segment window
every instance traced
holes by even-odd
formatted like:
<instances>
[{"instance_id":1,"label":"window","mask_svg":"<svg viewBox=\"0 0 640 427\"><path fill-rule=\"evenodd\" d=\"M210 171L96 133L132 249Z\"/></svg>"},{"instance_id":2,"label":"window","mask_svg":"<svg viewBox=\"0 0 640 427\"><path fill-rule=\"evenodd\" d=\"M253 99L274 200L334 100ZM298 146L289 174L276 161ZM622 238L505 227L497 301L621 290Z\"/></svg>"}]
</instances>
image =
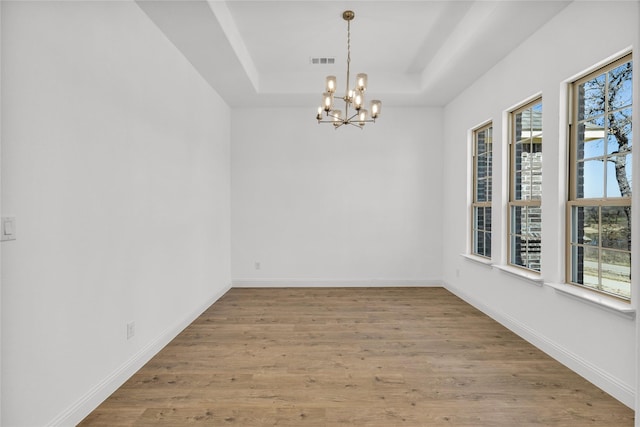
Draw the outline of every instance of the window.
<instances>
[{"instance_id":1,"label":"window","mask_svg":"<svg viewBox=\"0 0 640 427\"><path fill-rule=\"evenodd\" d=\"M511 114L510 156L509 217L509 264L540 272L542 222L541 215L542 183L542 101L539 99L522 107Z\"/></svg>"},{"instance_id":2,"label":"window","mask_svg":"<svg viewBox=\"0 0 640 427\"><path fill-rule=\"evenodd\" d=\"M473 132L473 191L472 214L473 221L472 230L472 253L481 256L491 258L491 211L492 189L492 126L490 124L478 129Z\"/></svg>"},{"instance_id":3,"label":"window","mask_svg":"<svg viewBox=\"0 0 640 427\"><path fill-rule=\"evenodd\" d=\"M570 138L570 181L568 209L568 246L567 281L627 300L631 298L631 227L632 159L632 69L631 54L574 82L572 86L572 112Z\"/></svg>"}]
</instances>

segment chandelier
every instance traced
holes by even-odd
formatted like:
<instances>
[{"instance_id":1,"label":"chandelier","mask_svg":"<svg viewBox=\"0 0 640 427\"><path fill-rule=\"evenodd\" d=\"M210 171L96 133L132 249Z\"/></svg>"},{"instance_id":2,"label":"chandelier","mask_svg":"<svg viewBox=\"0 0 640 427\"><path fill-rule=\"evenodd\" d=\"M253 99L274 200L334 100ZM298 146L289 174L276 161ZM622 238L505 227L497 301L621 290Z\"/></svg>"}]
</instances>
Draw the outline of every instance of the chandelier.
<instances>
[{"instance_id":1,"label":"chandelier","mask_svg":"<svg viewBox=\"0 0 640 427\"><path fill-rule=\"evenodd\" d=\"M355 85L353 89L349 88L350 70L350 40L351 36L350 29L350 23L354 18L356 14L352 11L348 10L343 12L342 17L347 23L347 61L346 84L345 95L341 98L344 102L344 111L335 107L334 104L337 81L335 76L327 76L325 91L322 96L322 104L318 109L316 118L319 123L332 123L336 129L347 124L363 128L365 123L374 122L379 117L381 110L381 100L372 100L370 104L370 111L364 108L365 102L364 96L367 86L367 74L361 73L356 75Z\"/></svg>"}]
</instances>

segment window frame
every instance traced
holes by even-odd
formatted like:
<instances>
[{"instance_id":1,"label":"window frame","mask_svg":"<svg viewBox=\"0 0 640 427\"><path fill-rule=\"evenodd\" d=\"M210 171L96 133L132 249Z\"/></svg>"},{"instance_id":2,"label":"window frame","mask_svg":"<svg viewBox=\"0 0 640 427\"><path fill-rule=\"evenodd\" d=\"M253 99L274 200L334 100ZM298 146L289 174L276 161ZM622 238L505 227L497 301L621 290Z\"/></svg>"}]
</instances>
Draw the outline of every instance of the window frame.
<instances>
[{"instance_id":1,"label":"window frame","mask_svg":"<svg viewBox=\"0 0 640 427\"><path fill-rule=\"evenodd\" d=\"M606 75L614 69L629 62L633 63L632 53L627 54L592 71L575 80L569 84L569 102L568 157L569 161L568 170L568 198L566 206L565 267L565 282L588 291L609 296L627 303L631 303L631 281L628 297L591 286L574 282L571 277L574 269L572 247L586 247L585 243L571 242L574 228L573 211L575 207L628 207L632 209L632 197L608 197L606 187L603 187L603 197L577 198L578 185L577 180L578 154L577 150L579 126L579 86L601 75ZM633 262L633 247L628 251L620 250L601 246L599 241L597 248L599 252L598 271L598 283L602 281L602 264L601 257L603 249L624 252L628 252L632 264ZM603 178L606 173L607 154L602 155L604 165ZM605 122L610 111L606 105L603 114ZM599 214L599 231L602 230L602 216ZM633 146L632 144L629 153L633 164ZM632 103L619 109L634 108ZM606 134L602 143L606 144ZM631 272L632 265L630 264L629 271ZM606 89L608 93L608 85L606 85ZM632 86L634 80L632 75ZM633 138L633 128L631 134Z\"/></svg>"},{"instance_id":2,"label":"window frame","mask_svg":"<svg viewBox=\"0 0 640 427\"><path fill-rule=\"evenodd\" d=\"M530 109L540 104L544 112L542 95L532 100L525 103L513 110L509 114L509 141L508 145L509 153L508 169L509 179L508 196L506 222L507 222L507 265L516 268L521 269L529 273L540 275L541 271L517 264L512 262L512 236L514 234L511 212L513 207L536 207L541 209L542 205L542 191L539 199L520 200L516 200L515 196L516 186L516 151L515 146L518 141L516 141L516 118L518 114ZM541 130L542 140L540 144L542 153L544 148L543 142L544 138L544 132L541 123ZM542 220L540 226L542 229ZM539 253L542 254L542 248ZM541 239L540 245L543 243Z\"/></svg>"},{"instance_id":3,"label":"window frame","mask_svg":"<svg viewBox=\"0 0 640 427\"><path fill-rule=\"evenodd\" d=\"M493 178L493 122L490 121L472 130L472 189L471 212L471 244L470 253L475 256L490 260L492 255L491 250L491 246L489 246L489 253L487 256L486 245L484 253L478 253L476 249L477 245L476 238L476 231L482 231L486 235L487 233L492 236L492 221L490 217L489 231L485 227L481 230L477 227L476 216L476 208L489 208L493 212L492 208ZM490 184L490 189L487 193L487 201L477 201L478 189L478 182L477 157L478 135L486 130L491 148L485 152L490 155L490 162L487 162L491 165L487 170L487 180Z\"/></svg>"}]
</instances>

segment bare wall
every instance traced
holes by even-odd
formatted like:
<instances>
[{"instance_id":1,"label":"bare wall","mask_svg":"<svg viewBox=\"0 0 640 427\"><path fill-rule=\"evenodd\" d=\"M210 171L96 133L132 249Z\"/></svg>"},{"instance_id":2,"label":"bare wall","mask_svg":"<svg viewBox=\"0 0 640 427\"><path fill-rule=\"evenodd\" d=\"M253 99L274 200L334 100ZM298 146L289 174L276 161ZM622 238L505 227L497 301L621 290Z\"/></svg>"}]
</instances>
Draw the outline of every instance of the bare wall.
<instances>
[{"instance_id":1,"label":"bare wall","mask_svg":"<svg viewBox=\"0 0 640 427\"><path fill-rule=\"evenodd\" d=\"M232 276L235 285L298 285L435 284L441 277L441 186L442 157L441 109L383 107L383 114L376 124L367 124L363 130L351 126L334 130L332 125L316 125L314 108L232 109Z\"/></svg>"},{"instance_id":2,"label":"bare wall","mask_svg":"<svg viewBox=\"0 0 640 427\"><path fill-rule=\"evenodd\" d=\"M2 243L2 426L73 425L194 316L224 292L230 284L229 108L137 6L131 2L2 2L2 212L17 217L17 241ZM128 341L125 327L135 321L135 335Z\"/></svg>"}]
</instances>

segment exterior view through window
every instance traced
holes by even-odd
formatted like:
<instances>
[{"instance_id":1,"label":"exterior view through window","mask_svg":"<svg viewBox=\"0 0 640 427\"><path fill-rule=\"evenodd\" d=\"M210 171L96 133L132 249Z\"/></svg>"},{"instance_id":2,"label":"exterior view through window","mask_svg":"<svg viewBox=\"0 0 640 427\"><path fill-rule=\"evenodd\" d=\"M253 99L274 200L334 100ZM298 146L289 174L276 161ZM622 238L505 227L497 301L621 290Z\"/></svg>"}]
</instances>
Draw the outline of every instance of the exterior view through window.
<instances>
[{"instance_id":1,"label":"exterior view through window","mask_svg":"<svg viewBox=\"0 0 640 427\"><path fill-rule=\"evenodd\" d=\"M542 223L541 212L542 188L542 100L537 100L515 111L511 115L509 218L509 263L516 266L540 272Z\"/></svg>"},{"instance_id":2,"label":"exterior view through window","mask_svg":"<svg viewBox=\"0 0 640 427\"><path fill-rule=\"evenodd\" d=\"M631 298L631 224L632 164L632 69L631 54L574 82L572 86L572 105L570 166L571 170L568 209L568 248L567 281L627 300Z\"/></svg>"},{"instance_id":3,"label":"exterior view through window","mask_svg":"<svg viewBox=\"0 0 640 427\"><path fill-rule=\"evenodd\" d=\"M472 216L473 220L472 229L472 253L481 256L491 258L491 211L492 189L492 125L490 124L478 129L473 132L473 163L474 167L473 176L473 189Z\"/></svg>"}]
</instances>

